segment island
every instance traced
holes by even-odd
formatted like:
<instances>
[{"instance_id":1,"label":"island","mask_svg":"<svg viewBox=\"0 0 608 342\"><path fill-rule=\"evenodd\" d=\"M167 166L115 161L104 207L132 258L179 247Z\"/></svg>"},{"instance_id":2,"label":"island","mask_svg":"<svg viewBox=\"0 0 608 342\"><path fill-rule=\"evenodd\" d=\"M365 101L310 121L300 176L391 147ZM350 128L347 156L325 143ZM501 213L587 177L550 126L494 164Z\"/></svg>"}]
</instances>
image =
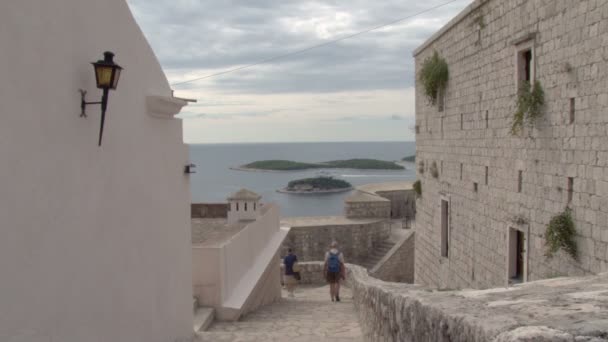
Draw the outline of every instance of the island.
<instances>
[{"instance_id":1,"label":"island","mask_svg":"<svg viewBox=\"0 0 608 342\"><path fill-rule=\"evenodd\" d=\"M411 162L415 162L416 156L414 155L410 156L408 156L403 158L402 161Z\"/></svg>"},{"instance_id":2,"label":"island","mask_svg":"<svg viewBox=\"0 0 608 342\"><path fill-rule=\"evenodd\" d=\"M403 166L391 161L385 161L373 159L350 159L348 160L339 160L315 163L306 163L287 160L270 160L256 161L236 168L237 170L252 171L258 170L267 171L290 171L314 169L349 169L372 170L405 170Z\"/></svg>"},{"instance_id":3,"label":"island","mask_svg":"<svg viewBox=\"0 0 608 342\"><path fill-rule=\"evenodd\" d=\"M308 194L331 193L349 191L353 189L352 185L348 182L330 177L322 177L310 178L295 180L289 182L286 188L278 190L278 192L300 194Z\"/></svg>"}]
</instances>

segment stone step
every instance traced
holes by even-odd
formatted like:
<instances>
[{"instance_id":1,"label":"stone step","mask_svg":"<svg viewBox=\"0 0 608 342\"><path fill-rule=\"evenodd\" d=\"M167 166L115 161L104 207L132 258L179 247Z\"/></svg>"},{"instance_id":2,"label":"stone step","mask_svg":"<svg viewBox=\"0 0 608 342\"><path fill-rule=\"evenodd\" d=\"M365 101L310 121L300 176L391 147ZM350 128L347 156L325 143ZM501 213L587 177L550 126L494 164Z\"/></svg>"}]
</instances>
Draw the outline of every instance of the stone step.
<instances>
[{"instance_id":1,"label":"stone step","mask_svg":"<svg viewBox=\"0 0 608 342\"><path fill-rule=\"evenodd\" d=\"M206 331L210 327L214 320L215 316L215 309L207 307L201 307L196 310L194 317L194 332L201 332Z\"/></svg>"}]
</instances>

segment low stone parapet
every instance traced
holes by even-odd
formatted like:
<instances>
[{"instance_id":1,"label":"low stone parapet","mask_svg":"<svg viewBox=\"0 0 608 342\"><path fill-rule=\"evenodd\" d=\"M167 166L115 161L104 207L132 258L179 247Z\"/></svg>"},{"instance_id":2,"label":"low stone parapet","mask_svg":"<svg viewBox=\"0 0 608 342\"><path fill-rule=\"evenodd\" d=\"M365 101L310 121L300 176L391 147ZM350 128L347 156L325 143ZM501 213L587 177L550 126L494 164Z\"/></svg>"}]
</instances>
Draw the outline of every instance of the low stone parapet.
<instances>
[{"instance_id":1,"label":"low stone parapet","mask_svg":"<svg viewBox=\"0 0 608 342\"><path fill-rule=\"evenodd\" d=\"M608 307L608 274L582 278L559 278L522 284L513 287L484 290L441 291L416 285L385 282L371 277L363 267L347 264L347 278L346 285L352 289L354 301L364 336L366 341L467 342L471 341L514 342L532 341L539 342L595 342L608 341L608 310L603 309ZM314 283L319 279L315 276L322 268L322 262L303 263L302 277Z\"/></svg>"}]
</instances>

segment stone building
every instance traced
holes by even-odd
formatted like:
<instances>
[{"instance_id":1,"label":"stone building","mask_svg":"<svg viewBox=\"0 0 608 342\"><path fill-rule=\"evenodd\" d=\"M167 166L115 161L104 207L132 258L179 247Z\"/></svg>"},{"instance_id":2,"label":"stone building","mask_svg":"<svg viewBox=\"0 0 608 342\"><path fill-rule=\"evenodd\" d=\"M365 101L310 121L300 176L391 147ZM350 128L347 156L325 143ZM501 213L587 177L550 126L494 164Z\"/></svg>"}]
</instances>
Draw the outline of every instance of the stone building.
<instances>
[{"instance_id":1,"label":"stone building","mask_svg":"<svg viewBox=\"0 0 608 342\"><path fill-rule=\"evenodd\" d=\"M577 276L608 271L608 123L608 2L588 0L568 1L516 0L476 0L414 52L418 77L424 62L436 52L448 63L450 80L434 106L427 100L419 77L416 86L416 131L418 172L423 191L416 208L416 282L444 287L469 287L484 288L563 275ZM571 208L577 232L578 261L561 251L551 258L546 257L545 232L551 219L567 207ZM524 81L539 82L544 92L544 106L538 119L515 134L511 132L520 88Z\"/></svg>"}]
</instances>

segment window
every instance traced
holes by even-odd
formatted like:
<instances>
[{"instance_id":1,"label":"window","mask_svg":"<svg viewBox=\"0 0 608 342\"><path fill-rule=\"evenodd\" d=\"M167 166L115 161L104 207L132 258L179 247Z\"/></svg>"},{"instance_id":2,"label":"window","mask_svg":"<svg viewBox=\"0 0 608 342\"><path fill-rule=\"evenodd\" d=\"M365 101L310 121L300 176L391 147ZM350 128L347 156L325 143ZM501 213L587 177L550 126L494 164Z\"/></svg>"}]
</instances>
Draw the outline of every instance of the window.
<instances>
[{"instance_id":1,"label":"window","mask_svg":"<svg viewBox=\"0 0 608 342\"><path fill-rule=\"evenodd\" d=\"M254 202L253 205L253 210L256 211L257 209L257 202Z\"/></svg>"},{"instance_id":2,"label":"window","mask_svg":"<svg viewBox=\"0 0 608 342\"><path fill-rule=\"evenodd\" d=\"M522 192L523 188L523 171L519 170L518 173L518 181L517 192L520 193Z\"/></svg>"},{"instance_id":3,"label":"window","mask_svg":"<svg viewBox=\"0 0 608 342\"><path fill-rule=\"evenodd\" d=\"M444 170L443 166L444 166L443 160L441 160L440 165L440 172L442 176L443 174L443 170Z\"/></svg>"},{"instance_id":4,"label":"window","mask_svg":"<svg viewBox=\"0 0 608 342\"><path fill-rule=\"evenodd\" d=\"M460 129L463 130L463 120L464 122L463 118L464 114L461 114L460 119Z\"/></svg>"},{"instance_id":5,"label":"window","mask_svg":"<svg viewBox=\"0 0 608 342\"><path fill-rule=\"evenodd\" d=\"M441 256L446 258L449 257L449 241L448 243L449 235L449 201L441 199Z\"/></svg>"},{"instance_id":6,"label":"window","mask_svg":"<svg viewBox=\"0 0 608 342\"><path fill-rule=\"evenodd\" d=\"M569 116L569 120L570 124L574 124L575 120L575 98L570 98L570 103Z\"/></svg>"},{"instance_id":7,"label":"window","mask_svg":"<svg viewBox=\"0 0 608 342\"><path fill-rule=\"evenodd\" d=\"M517 63L516 62L517 69L516 73L517 81L517 87L519 88L523 82L533 83L535 78L534 45L534 39L529 39L517 45L517 55L516 53Z\"/></svg>"},{"instance_id":8,"label":"window","mask_svg":"<svg viewBox=\"0 0 608 342\"><path fill-rule=\"evenodd\" d=\"M524 281L526 253L524 232L510 227L509 232L508 246L509 252L508 254L509 258L508 268L509 282L514 283L520 283Z\"/></svg>"},{"instance_id":9,"label":"window","mask_svg":"<svg viewBox=\"0 0 608 342\"><path fill-rule=\"evenodd\" d=\"M420 125L416 125L415 128L415 133L418 134L420 133Z\"/></svg>"},{"instance_id":10,"label":"window","mask_svg":"<svg viewBox=\"0 0 608 342\"><path fill-rule=\"evenodd\" d=\"M464 179L463 178L463 163L460 163L460 180Z\"/></svg>"},{"instance_id":11,"label":"window","mask_svg":"<svg viewBox=\"0 0 608 342\"><path fill-rule=\"evenodd\" d=\"M489 127L489 111L486 111L485 114L485 121L486 129L490 128Z\"/></svg>"},{"instance_id":12,"label":"window","mask_svg":"<svg viewBox=\"0 0 608 342\"><path fill-rule=\"evenodd\" d=\"M248 204L246 201L244 204L244 211L247 211L248 205Z\"/></svg>"},{"instance_id":13,"label":"window","mask_svg":"<svg viewBox=\"0 0 608 342\"><path fill-rule=\"evenodd\" d=\"M475 182L473 184L473 189L474 193L477 193L478 191L478 184L479 183Z\"/></svg>"},{"instance_id":14,"label":"window","mask_svg":"<svg viewBox=\"0 0 608 342\"><path fill-rule=\"evenodd\" d=\"M532 81L532 53L531 49L529 49L520 52L521 67L520 72L521 72L520 76L520 80L530 82Z\"/></svg>"},{"instance_id":15,"label":"window","mask_svg":"<svg viewBox=\"0 0 608 342\"><path fill-rule=\"evenodd\" d=\"M239 204L240 203L236 202L236 211L239 211Z\"/></svg>"},{"instance_id":16,"label":"window","mask_svg":"<svg viewBox=\"0 0 608 342\"><path fill-rule=\"evenodd\" d=\"M489 183L489 168L487 165L485 168L485 185L488 185Z\"/></svg>"},{"instance_id":17,"label":"window","mask_svg":"<svg viewBox=\"0 0 608 342\"><path fill-rule=\"evenodd\" d=\"M569 204L572 202L573 198L573 184L574 178L572 177L568 177L567 192L568 197L567 199Z\"/></svg>"}]
</instances>

